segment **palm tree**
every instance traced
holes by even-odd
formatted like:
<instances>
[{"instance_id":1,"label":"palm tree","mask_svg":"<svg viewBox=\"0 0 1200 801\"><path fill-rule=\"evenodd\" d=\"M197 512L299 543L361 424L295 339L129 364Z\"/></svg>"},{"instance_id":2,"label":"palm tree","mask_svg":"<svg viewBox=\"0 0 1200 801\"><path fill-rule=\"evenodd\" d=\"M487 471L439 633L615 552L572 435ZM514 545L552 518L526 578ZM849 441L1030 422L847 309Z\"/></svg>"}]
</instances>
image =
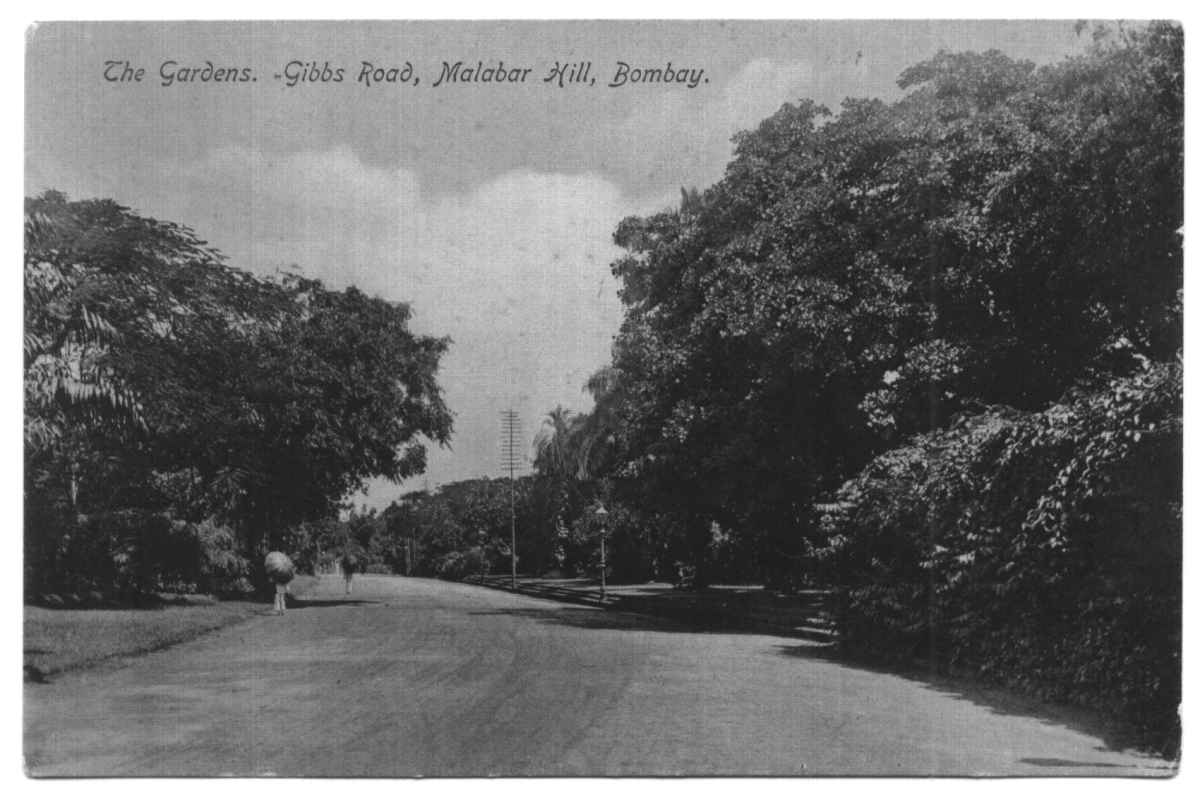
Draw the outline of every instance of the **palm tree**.
<instances>
[{"instance_id":1,"label":"palm tree","mask_svg":"<svg viewBox=\"0 0 1200 801\"><path fill-rule=\"evenodd\" d=\"M565 476L571 474L571 438L580 416L559 405L548 413L543 422L543 426L534 439L535 457L535 466L542 474L550 476Z\"/></svg>"},{"instance_id":2,"label":"palm tree","mask_svg":"<svg viewBox=\"0 0 1200 801\"><path fill-rule=\"evenodd\" d=\"M595 397L595 407L589 414L580 416L574 433L575 449L575 475L581 481L590 481L611 471L618 456L620 423L619 410L622 399L621 371L611 366L607 366L600 369L589 378L584 387Z\"/></svg>"},{"instance_id":3,"label":"palm tree","mask_svg":"<svg viewBox=\"0 0 1200 801\"><path fill-rule=\"evenodd\" d=\"M548 413L534 441L535 455L534 463L539 473L551 483L554 501L554 512L555 530L561 533L566 531L565 518L570 510L572 489L576 470L577 458L574 447L576 438L575 434L582 416L573 413L559 404Z\"/></svg>"}]
</instances>

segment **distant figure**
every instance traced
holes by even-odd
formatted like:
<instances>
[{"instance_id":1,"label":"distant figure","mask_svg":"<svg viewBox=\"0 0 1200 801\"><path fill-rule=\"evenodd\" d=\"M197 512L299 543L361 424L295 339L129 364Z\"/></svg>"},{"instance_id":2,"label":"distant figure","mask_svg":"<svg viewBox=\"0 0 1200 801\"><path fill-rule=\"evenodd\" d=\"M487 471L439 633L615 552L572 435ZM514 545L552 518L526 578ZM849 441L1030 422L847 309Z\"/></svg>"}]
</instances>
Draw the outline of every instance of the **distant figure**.
<instances>
[{"instance_id":1,"label":"distant figure","mask_svg":"<svg viewBox=\"0 0 1200 801\"><path fill-rule=\"evenodd\" d=\"M349 554L344 554L341 560L341 569L345 580L346 594L349 595L352 591L353 578L358 566L354 557Z\"/></svg>"},{"instance_id":2,"label":"distant figure","mask_svg":"<svg viewBox=\"0 0 1200 801\"><path fill-rule=\"evenodd\" d=\"M282 616L286 610L286 595L288 586L295 576L295 568L289 557L279 551L274 551L267 554L265 561L265 568L268 577L275 585L274 613Z\"/></svg>"}]
</instances>

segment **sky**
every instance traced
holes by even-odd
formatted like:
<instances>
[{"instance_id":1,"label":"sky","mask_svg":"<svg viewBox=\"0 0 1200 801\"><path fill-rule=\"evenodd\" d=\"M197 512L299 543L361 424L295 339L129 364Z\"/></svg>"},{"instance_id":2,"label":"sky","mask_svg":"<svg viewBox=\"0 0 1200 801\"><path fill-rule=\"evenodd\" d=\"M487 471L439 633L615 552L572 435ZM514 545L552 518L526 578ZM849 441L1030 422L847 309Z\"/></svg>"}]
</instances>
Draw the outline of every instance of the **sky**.
<instances>
[{"instance_id":1,"label":"sky","mask_svg":"<svg viewBox=\"0 0 1200 801\"><path fill-rule=\"evenodd\" d=\"M942 50L1001 50L1011 56L1048 64L1087 46L1070 22L570 22L134 23L40 24L26 35L25 194L55 188L75 198L110 197L146 215L188 225L227 256L231 264L260 274L295 268L337 289L349 285L412 306L414 331L453 339L439 378L456 421L450 449L431 448L427 473L398 486L375 480L361 501L381 508L407 490L500 472L500 410L517 409L530 443L548 411L558 405L585 412L592 404L582 384L606 362L623 313L609 265L618 255L611 234L624 216L650 213L677 203L681 186L705 187L718 180L732 153L732 134L752 127L786 102L810 97L835 109L844 97L897 98L896 79L905 68ZM645 83L609 87L620 61L637 68L704 70L695 86ZM436 83L443 64L529 69L524 83ZM257 80L241 83L164 82L163 63L183 67L236 68ZM411 63L418 85L359 84L363 61L384 68ZM595 84L558 85L542 81L556 64L590 62ZM106 62L126 62L143 80L106 81ZM286 80L297 71L321 73L344 69L342 83Z\"/></svg>"}]
</instances>

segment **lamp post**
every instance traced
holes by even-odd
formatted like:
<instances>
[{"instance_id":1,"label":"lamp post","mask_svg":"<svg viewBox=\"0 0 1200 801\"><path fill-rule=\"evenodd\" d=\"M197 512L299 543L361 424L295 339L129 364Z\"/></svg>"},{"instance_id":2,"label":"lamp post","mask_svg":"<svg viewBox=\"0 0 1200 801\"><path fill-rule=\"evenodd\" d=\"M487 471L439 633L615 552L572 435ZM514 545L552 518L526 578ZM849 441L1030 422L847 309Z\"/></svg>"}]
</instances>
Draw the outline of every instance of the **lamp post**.
<instances>
[{"instance_id":1,"label":"lamp post","mask_svg":"<svg viewBox=\"0 0 1200 801\"><path fill-rule=\"evenodd\" d=\"M599 518L601 526L600 547L600 573L601 589L600 598L601 602L605 602L607 597L606 586L606 573L607 569L606 560L606 538L607 520L608 512L605 508L602 503L599 503L595 511L596 516Z\"/></svg>"}]
</instances>

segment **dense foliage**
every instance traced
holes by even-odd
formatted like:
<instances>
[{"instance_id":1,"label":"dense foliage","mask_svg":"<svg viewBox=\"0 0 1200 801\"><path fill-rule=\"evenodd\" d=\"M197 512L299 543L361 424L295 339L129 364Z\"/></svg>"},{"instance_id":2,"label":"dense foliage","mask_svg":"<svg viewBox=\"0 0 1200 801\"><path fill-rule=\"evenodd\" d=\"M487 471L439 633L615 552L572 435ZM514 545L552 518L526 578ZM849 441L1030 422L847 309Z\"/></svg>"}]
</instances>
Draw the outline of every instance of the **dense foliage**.
<instances>
[{"instance_id":1,"label":"dense foliage","mask_svg":"<svg viewBox=\"0 0 1200 801\"><path fill-rule=\"evenodd\" d=\"M232 529L238 553L249 558L277 543L298 525L335 514L346 496L373 475L400 480L424 469L424 441L446 442L452 422L434 377L447 341L415 336L408 330L409 308L350 290L332 292L316 281L290 276L271 281L234 269L186 228L142 217L109 200L70 201L56 192L26 202L25 283L26 519L27 584L30 592L62 584L154 586L171 580L173 568L150 569L161 531L191 530L195 540L203 520ZM129 549L137 551L138 570L123 569Z\"/></svg>"},{"instance_id":2,"label":"dense foliage","mask_svg":"<svg viewBox=\"0 0 1200 801\"><path fill-rule=\"evenodd\" d=\"M736 141L736 154L721 182L671 212L623 221L615 238L629 253L614 265L628 313L614 348L626 462L619 470L638 479L639 507L676 516L693 535L699 560L713 522L751 542L764 568L795 560L811 526L811 505L882 450L909 435L945 426L956 414L996 403L1034 411L1064 395L1087 369L1121 373L1142 359L1171 360L1181 342L1182 107L1180 33L1168 25L1114 39L1102 37L1090 55L1040 69L999 54L944 54L908 70L900 80L911 92L895 104L848 99L837 116L811 103L790 104Z\"/></svg>"},{"instance_id":3,"label":"dense foliage","mask_svg":"<svg viewBox=\"0 0 1200 801\"><path fill-rule=\"evenodd\" d=\"M513 482L508 479L474 479L446 484L433 492L412 492L387 508L381 516L392 533L392 546L409 555L404 573L455 579L492 572L508 572L511 568L512 515L515 510L517 532L517 562L521 573L540 574L554 567L553 550L553 502L544 485L537 485L532 477L522 477ZM396 572L400 572L400 560L393 560Z\"/></svg>"},{"instance_id":4,"label":"dense foliage","mask_svg":"<svg viewBox=\"0 0 1200 801\"><path fill-rule=\"evenodd\" d=\"M1178 364L1151 366L1096 388L1083 390L1039 413L997 407L968 417L879 456L842 488L824 523L831 537L817 552L827 581L841 590L840 632L849 649L881 657L919 656L941 666L965 668L1055 699L1088 704L1146 727L1164 750L1175 748L1173 725L1180 698L1182 441L1181 370Z\"/></svg>"}]
</instances>

